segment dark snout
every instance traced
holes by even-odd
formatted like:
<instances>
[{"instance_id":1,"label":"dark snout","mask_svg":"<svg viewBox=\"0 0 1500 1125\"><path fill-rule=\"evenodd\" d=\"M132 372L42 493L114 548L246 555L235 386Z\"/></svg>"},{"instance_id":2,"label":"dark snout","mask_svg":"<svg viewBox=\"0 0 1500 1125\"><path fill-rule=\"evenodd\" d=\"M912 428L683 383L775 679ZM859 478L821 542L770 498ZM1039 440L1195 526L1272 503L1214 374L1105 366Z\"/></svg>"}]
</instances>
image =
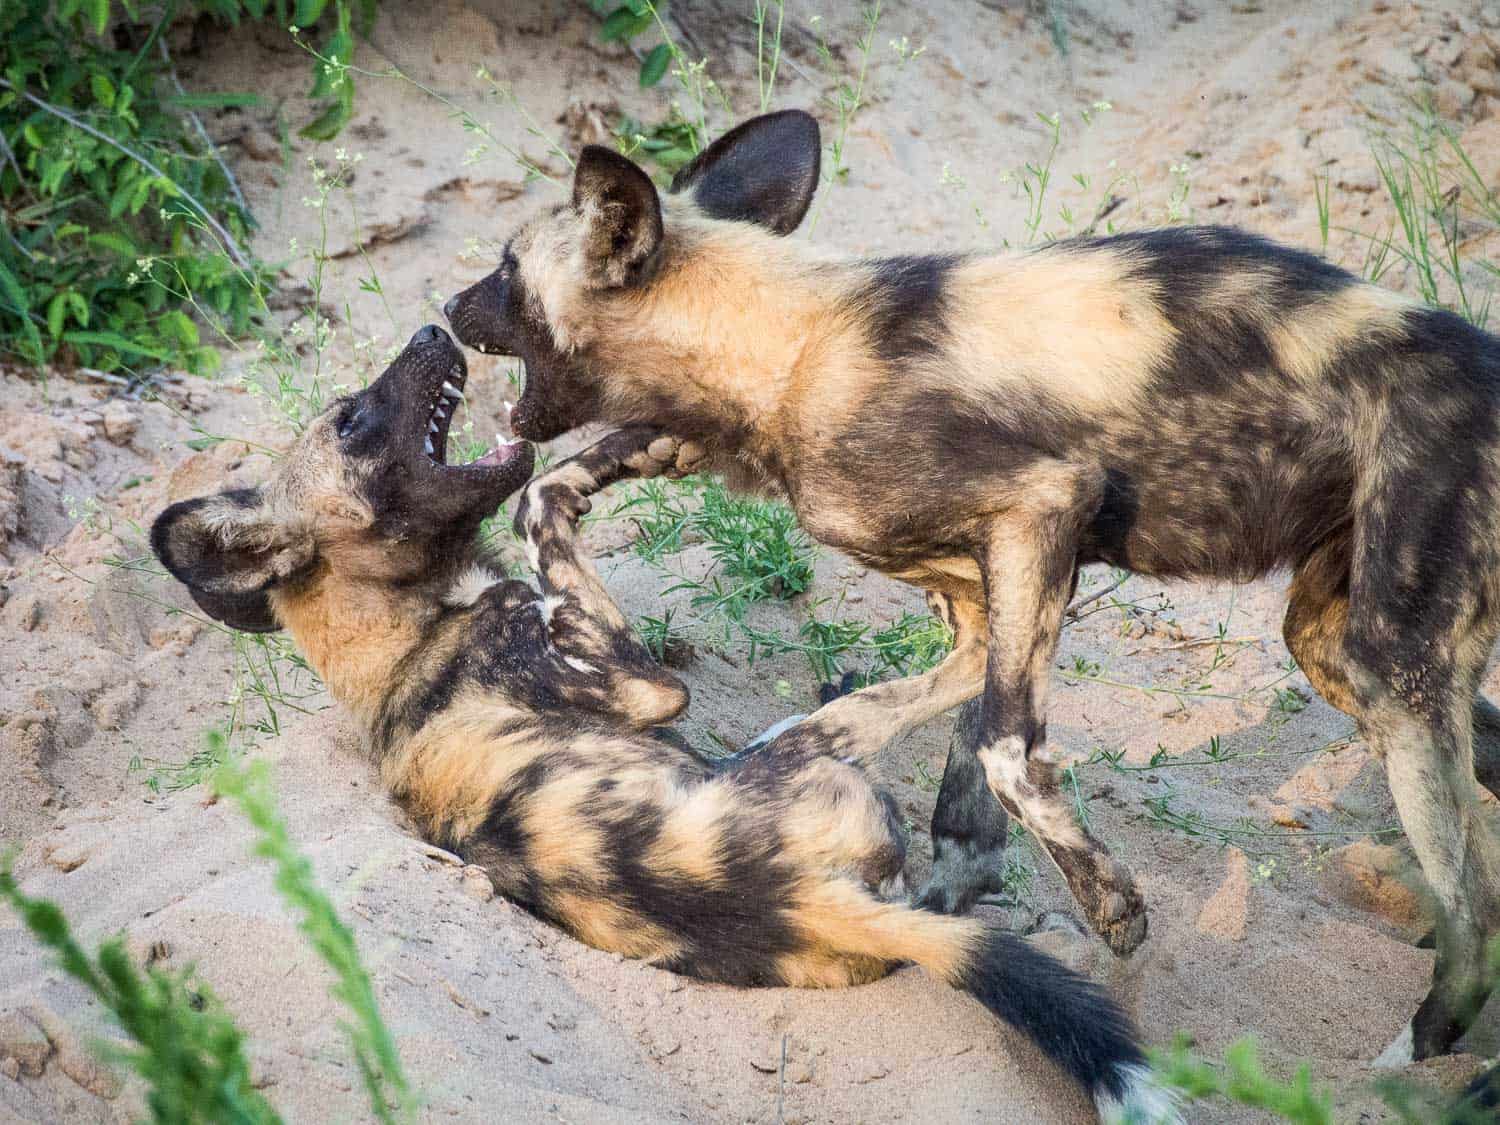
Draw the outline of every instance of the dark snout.
<instances>
[{"instance_id":1,"label":"dark snout","mask_svg":"<svg viewBox=\"0 0 1500 1125\"><path fill-rule=\"evenodd\" d=\"M487 354L515 355L518 351L514 337L518 326L512 323L517 311L509 297L510 285L498 270L450 298L443 307L444 314L458 340L464 345Z\"/></svg>"}]
</instances>

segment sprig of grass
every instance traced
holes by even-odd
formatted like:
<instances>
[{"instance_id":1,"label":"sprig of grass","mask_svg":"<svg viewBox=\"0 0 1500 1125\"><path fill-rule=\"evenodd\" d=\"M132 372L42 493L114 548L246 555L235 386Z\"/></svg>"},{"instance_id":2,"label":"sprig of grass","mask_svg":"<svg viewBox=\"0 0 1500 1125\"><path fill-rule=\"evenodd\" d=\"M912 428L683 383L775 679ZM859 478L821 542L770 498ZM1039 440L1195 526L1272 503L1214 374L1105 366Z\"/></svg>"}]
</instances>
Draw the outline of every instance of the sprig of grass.
<instances>
[{"instance_id":1,"label":"sprig of grass","mask_svg":"<svg viewBox=\"0 0 1500 1125\"><path fill-rule=\"evenodd\" d=\"M1215 1097L1223 1097L1234 1103L1265 1110L1296 1125L1333 1125L1331 1091L1314 1089L1309 1064L1301 1063L1290 1082L1282 1082L1267 1075L1260 1060L1257 1045L1253 1038L1241 1039L1227 1049L1222 1066L1215 1066L1193 1055L1186 1036L1179 1036L1170 1051L1155 1053L1151 1062L1159 1078L1194 1101Z\"/></svg>"},{"instance_id":2,"label":"sprig of grass","mask_svg":"<svg viewBox=\"0 0 1500 1125\"><path fill-rule=\"evenodd\" d=\"M1476 222L1493 230L1500 226L1500 199L1483 180L1455 130L1439 119L1430 104L1418 104L1402 132L1377 135L1370 144L1379 179L1396 217L1384 235L1340 228L1366 243L1362 271L1368 280L1379 281L1397 262L1405 266L1423 303L1450 310L1481 327L1487 323L1493 298L1494 284L1479 286L1466 268L1470 265L1492 279L1500 272L1489 260L1471 260L1465 256L1465 222ZM1319 199L1319 220L1322 225L1326 203Z\"/></svg>"},{"instance_id":3,"label":"sprig of grass","mask_svg":"<svg viewBox=\"0 0 1500 1125\"><path fill-rule=\"evenodd\" d=\"M94 996L135 1045L128 1048L110 1048L107 1053L137 1073L147 1085L146 1100L154 1122L188 1125L271 1125L282 1120L271 1105L253 1088L243 1032L207 987L193 972L171 973L149 967L142 972L129 957L122 938L107 938L91 956L74 936L64 913L53 902L28 896L19 889L8 859L0 862L0 899L10 903L34 938L55 955L61 968Z\"/></svg>"},{"instance_id":4,"label":"sprig of grass","mask_svg":"<svg viewBox=\"0 0 1500 1125\"><path fill-rule=\"evenodd\" d=\"M300 916L299 929L334 974L332 993L345 1007L352 1019L341 1022L365 1086L372 1112L383 1123L414 1120L416 1103L392 1037L382 1017L370 978L363 964L352 933L316 881L310 860L296 848L276 806L265 762L245 766L228 760L215 777L215 790L234 801L259 834L254 853L270 860L276 869L275 886L285 901ZM215 731L207 737L225 755L221 734Z\"/></svg>"},{"instance_id":5,"label":"sprig of grass","mask_svg":"<svg viewBox=\"0 0 1500 1125\"><path fill-rule=\"evenodd\" d=\"M785 0L774 0L776 19L768 42L766 34L771 3L766 0L754 0L752 20L756 29L757 59L757 79L759 99L759 111L763 114L767 112L771 103L781 56L783 23L785 12Z\"/></svg>"},{"instance_id":6,"label":"sprig of grass","mask_svg":"<svg viewBox=\"0 0 1500 1125\"><path fill-rule=\"evenodd\" d=\"M853 74L841 77L834 89L826 98L835 115L835 124L827 145L828 159L823 162L822 177L825 186L845 183L850 169L843 158L850 128L864 102L869 62L882 10L882 0L875 0L860 10L864 33L856 43L857 63ZM825 67L832 70L836 64L832 51L819 30L817 37L817 52ZM830 192L825 189L816 199L807 226L809 237L815 230L823 204ZM822 21L814 16L813 25L816 30Z\"/></svg>"}]
</instances>

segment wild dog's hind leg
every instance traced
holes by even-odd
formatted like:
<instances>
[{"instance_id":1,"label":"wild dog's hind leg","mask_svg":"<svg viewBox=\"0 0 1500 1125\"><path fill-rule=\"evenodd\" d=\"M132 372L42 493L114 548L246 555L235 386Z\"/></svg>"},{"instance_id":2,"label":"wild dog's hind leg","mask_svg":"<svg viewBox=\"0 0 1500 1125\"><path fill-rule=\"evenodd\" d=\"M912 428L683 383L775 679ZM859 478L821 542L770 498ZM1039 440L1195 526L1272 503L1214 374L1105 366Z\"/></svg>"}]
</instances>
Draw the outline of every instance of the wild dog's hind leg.
<instances>
[{"instance_id":1,"label":"wild dog's hind leg","mask_svg":"<svg viewBox=\"0 0 1500 1125\"><path fill-rule=\"evenodd\" d=\"M961 707L955 724L931 826L933 861L930 877L913 898L917 906L943 913L966 913L981 896L1003 891L1004 850L1008 840L1009 816L987 786L985 771L978 757L982 721L982 701L975 698Z\"/></svg>"},{"instance_id":2,"label":"wild dog's hind leg","mask_svg":"<svg viewBox=\"0 0 1500 1125\"><path fill-rule=\"evenodd\" d=\"M929 604L954 632L954 647L940 664L926 673L871 685L827 703L798 726L814 728L830 755L870 758L901 735L975 697L983 689L986 639L984 606L977 598L956 593L929 596Z\"/></svg>"},{"instance_id":3,"label":"wild dog's hind leg","mask_svg":"<svg viewBox=\"0 0 1500 1125\"><path fill-rule=\"evenodd\" d=\"M518 503L513 526L525 545L545 598L549 638L568 667L580 674L580 682L572 687L580 703L642 730L669 721L687 707L688 690L676 677L655 663L601 583L591 561L577 549L577 521L592 506L588 497L620 479L685 471L694 451L652 427L636 426L614 432L530 482ZM571 685L558 681L559 692Z\"/></svg>"},{"instance_id":4,"label":"wild dog's hind leg","mask_svg":"<svg viewBox=\"0 0 1500 1125\"><path fill-rule=\"evenodd\" d=\"M1479 1010L1490 991L1485 945L1500 929L1500 865L1472 775L1470 724L1416 711L1392 693L1377 697L1361 720L1361 729L1377 752L1385 758L1388 780L1406 833L1416 853L1440 911L1436 932L1437 955L1432 988L1413 1018L1409 1031L1382 1060L1398 1064L1447 1052ZM1469 712L1469 700L1463 700L1461 713Z\"/></svg>"},{"instance_id":5,"label":"wild dog's hind leg","mask_svg":"<svg viewBox=\"0 0 1500 1125\"><path fill-rule=\"evenodd\" d=\"M1441 459L1425 459L1407 474L1387 473L1384 491L1366 499L1357 517L1344 648L1347 672L1361 732L1386 765L1388 780L1403 826L1439 908L1434 985L1411 1022L1408 1042L1394 1044L1384 1061L1427 1057L1448 1050L1477 1012L1491 989L1485 946L1500 930L1500 850L1475 781L1473 750L1475 693L1495 637L1500 568L1485 482L1473 466L1448 467L1455 479L1445 481ZM1438 495L1450 501L1441 505L1411 504L1411 497Z\"/></svg>"},{"instance_id":6,"label":"wild dog's hind leg","mask_svg":"<svg viewBox=\"0 0 1500 1125\"><path fill-rule=\"evenodd\" d=\"M1291 584L1283 630L1286 645L1300 668L1326 703L1357 719L1359 710L1345 665L1344 642L1349 613L1350 534L1347 529L1327 539L1298 566ZM1478 782L1500 797L1500 709L1476 693L1472 716L1474 768Z\"/></svg>"},{"instance_id":7,"label":"wild dog's hind leg","mask_svg":"<svg viewBox=\"0 0 1500 1125\"><path fill-rule=\"evenodd\" d=\"M1099 505L1103 482L1097 470L1048 461L1017 477L1012 505L992 519L983 542L981 565L986 584L989 631L987 679L983 701L980 759L990 788L1002 805L1038 839L1063 875L1092 926L1118 955L1132 952L1145 938L1147 923L1144 903L1130 872L1080 825L1061 790L1059 772L1046 750L1045 693L1075 568L1080 533Z\"/></svg>"}]
</instances>

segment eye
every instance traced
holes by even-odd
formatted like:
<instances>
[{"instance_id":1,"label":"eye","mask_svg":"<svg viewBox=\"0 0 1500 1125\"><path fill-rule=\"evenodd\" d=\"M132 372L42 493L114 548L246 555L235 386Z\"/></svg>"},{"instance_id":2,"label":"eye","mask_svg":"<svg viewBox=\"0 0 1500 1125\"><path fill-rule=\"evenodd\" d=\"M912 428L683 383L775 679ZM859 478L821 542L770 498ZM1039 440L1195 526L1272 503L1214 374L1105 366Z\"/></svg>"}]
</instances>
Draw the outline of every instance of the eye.
<instances>
[{"instance_id":1,"label":"eye","mask_svg":"<svg viewBox=\"0 0 1500 1125\"><path fill-rule=\"evenodd\" d=\"M351 403L341 414L338 421L337 434L340 439L348 438L356 428L358 421L358 411Z\"/></svg>"}]
</instances>

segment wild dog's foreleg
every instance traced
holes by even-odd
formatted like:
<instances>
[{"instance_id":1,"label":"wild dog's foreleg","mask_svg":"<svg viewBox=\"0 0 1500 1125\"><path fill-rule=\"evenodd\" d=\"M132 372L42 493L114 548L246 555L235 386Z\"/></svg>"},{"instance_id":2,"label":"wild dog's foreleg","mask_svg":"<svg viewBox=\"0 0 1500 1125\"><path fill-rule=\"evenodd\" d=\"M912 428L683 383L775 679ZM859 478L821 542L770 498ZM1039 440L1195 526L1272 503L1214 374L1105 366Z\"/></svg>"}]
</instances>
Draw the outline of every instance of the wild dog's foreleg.
<instances>
[{"instance_id":1,"label":"wild dog's foreleg","mask_svg":"<svg viewBox=\"0 0 1500 1125\"><path fill-rule=\"evenodd\" d=\"M987 680L983 700L979 757L991 790L1006 809L1032 832L1058 867L1094 928L1118 955L1133 951L1146 936L1145 906L1129 871L1078 823L1061 789L1058 769L1047 753L1044 703L1051 662L1056 649L1074 571L1080 534L1098 506L1103 483L1098 471L1053 461L1036 466L1020 481L1013 505L992 520L983 541L981 565L986 585L989 632Z\"/></svg>"},{"instance_id":2,"label":"wild dog's foreleg","mask_svg":"<svg viewBox=\"0 0 1500 1125\"><path fill-rule=\"evenodd\" d=\"M591 509L590 495L621 479L687 471L696 451L650 427L630 427L611 434L529 483L518 502L514 525L537 575L545 600L549 638L567 666L587 677L577 688L589 697L577 701L640 730L670 721L686 707L689 695L681 680L655 663L603 586L591 561L577 549L578 519Z\"/></svg>"}]
</instances>

